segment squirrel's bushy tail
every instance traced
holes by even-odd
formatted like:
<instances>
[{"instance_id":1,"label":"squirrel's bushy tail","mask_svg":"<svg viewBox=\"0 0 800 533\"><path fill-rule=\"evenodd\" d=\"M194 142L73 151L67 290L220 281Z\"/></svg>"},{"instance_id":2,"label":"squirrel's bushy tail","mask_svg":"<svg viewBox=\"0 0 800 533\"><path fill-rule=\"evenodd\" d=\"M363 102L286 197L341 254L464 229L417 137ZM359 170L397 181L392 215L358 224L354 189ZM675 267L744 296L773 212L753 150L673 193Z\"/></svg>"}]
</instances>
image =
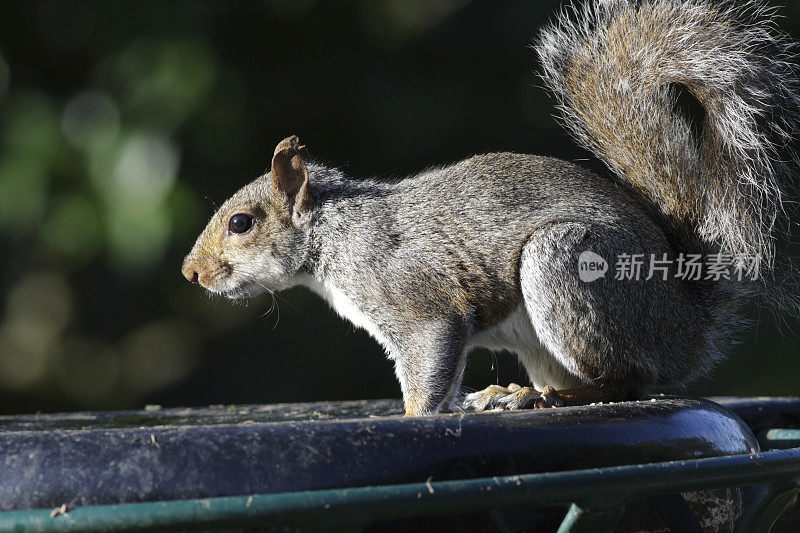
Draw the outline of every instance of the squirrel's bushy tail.
<instances>
[{"instance_id":1,"label":"squirrel's bushy tail","mask_svg":"<svg viewBox=\"0 0 800 533\"><path fill-rule=\"evenodd\" d=\"M792 146L800 120L797 68L790 60L795 44L776 28L774 10L755 0L738 3L703 0L589 0L587 4L565 13L543 31L535 46L542 62L544 83L557 97L562 119L578 141L605 162L620 178L638 188L676 224L690 227L697 237L739 260L760 255L762 272L773 267L775 255L774 232L783 215L783 196L791 183L797 155ZM695 134L690 120L675 109L681 85L703 106L706 115L701 133Z\"/></svg>"}]
</instances>

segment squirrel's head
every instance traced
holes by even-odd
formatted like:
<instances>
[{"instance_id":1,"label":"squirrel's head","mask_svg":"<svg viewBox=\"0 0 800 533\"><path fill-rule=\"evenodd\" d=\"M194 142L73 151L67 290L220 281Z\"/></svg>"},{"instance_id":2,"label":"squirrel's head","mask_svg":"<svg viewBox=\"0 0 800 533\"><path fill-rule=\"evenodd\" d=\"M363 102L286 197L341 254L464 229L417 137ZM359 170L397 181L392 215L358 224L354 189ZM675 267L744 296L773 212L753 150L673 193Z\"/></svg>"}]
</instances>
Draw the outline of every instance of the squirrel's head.
<instances>
[{"instance_id":1,"label":"squirrel's head","mask_svg":"<svg viewBox=\"0 0 800 533\"><path fill-rule=\"evenodd\" d=\"M270 172L245 186L228 199L214 215L183 262L182 273L190 281L201 285L210 291L232 298L251 298L268 290L279 290L291 285L291 281L306 260L308 237L314 203L309 187L309 173L304 159L306 152L295 135L279 142L272 159Z\"/></svg>"}]
</instances>

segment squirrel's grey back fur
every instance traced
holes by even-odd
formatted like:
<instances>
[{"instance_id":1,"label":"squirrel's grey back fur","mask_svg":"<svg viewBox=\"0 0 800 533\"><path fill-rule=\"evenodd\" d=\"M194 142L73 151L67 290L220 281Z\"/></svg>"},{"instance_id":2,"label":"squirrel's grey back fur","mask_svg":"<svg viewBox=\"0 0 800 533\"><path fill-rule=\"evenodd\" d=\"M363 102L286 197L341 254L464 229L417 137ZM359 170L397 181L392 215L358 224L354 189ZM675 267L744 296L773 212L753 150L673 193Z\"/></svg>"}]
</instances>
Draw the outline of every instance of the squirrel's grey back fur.
<instances>
[{"instance_id":1,"label":"squirrel's grey back fur","mask_svg":"<svg viewBox=\"0 0 800 533\"><path fill-rule=\"evenodd\" d=\"M798 107L796 69L786 61L791 45L774 27L770 12L751 0L740 7L703 0L595 0L546 28L536 46L544 66L543 79L557 97L564 121L580 142L606 163L617 176L601 176L572 163L546 157L505 153L480 155L398 181L350 180L338 170L311 163L296 137L287 138L276 147L270 172L239 190L218 210L183 263L183 275L213 291L237 298L302 284L325 298L337 312L374 336L394 360L408 415L450 410L461 382L468 351L475 346L516 351L535 388L495 387L467 396L467 404L477 408L563 405L629 399L655 387L678 387L712 368L730 343L729 332L738 321L737 308L752 291L747 280L680 277L672 265L664 278L630 279L609 275L590 282L579 275L579 259L587 250L614 265L622 255L674 259L682 254L733 254L740 268L746 256L761 256L765 272L773 266L773 232L792 173L790 137L797 131ZM684 86L703 106L706 116L702 135L696 139L686 118L675 111L676 84Z\"/></svg>"}]
</instances>

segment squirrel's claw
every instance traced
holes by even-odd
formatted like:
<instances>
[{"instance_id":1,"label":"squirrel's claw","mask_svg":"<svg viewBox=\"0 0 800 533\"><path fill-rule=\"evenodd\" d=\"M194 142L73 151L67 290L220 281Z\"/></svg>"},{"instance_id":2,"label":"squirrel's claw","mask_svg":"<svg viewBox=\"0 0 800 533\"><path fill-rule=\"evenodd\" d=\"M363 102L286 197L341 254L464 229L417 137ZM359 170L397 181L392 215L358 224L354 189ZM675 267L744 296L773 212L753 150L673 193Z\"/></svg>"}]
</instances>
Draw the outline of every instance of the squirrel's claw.
<instances>
[{"instance_id":1,"label":"squirrel's claw","mask_svg":"<svg viewBox=\"0 0 800 533\"><path fill-rule=\"evenodd\" d=\"M542 408L561 407L565 405L564 398L560 395L556 389L549 385L544 387L538 398L535 399L535 408Z\"/></svg>"}]
</instances>

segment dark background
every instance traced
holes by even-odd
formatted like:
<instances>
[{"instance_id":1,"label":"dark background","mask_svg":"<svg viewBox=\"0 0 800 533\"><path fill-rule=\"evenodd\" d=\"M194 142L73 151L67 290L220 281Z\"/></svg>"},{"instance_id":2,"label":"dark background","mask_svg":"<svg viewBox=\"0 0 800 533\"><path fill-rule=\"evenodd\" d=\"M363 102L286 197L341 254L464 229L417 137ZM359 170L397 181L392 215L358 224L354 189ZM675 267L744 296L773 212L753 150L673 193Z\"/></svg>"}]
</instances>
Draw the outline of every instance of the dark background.
<instances>
[{"instance_id":1,"label":"dark background","mask_svg":"<svg viewBox=\"0 0 800 533\"><path fill-rule=\"evenodd\" d=\"M477 153L502 150L549 154L575 160L587 158L553 121L551 99L537 86L535 57L527 47L538 28L557 11L557 2L434 0L299 1L252 2L4 2L0 26L0 413L140 407L148 402L165 406L399 397L391 366L375 342L338 318L318 298L299 288L282 294L275 311L267 295L243 305L209 297L180 277L179 264L218 202L264 171L276 142L297 133L314 157L345 169L354 177L401 176ZM691 386L692 394L800 395L798 342L792 321L778 334L772 319L754 310L755 327L741 332L742 343L714 375ZM513 356L480 352L470 358L465 385L472 388L524 378ZM800 36L800 5L781 9L781 27Z\"/></svg>"}]
</instances>

